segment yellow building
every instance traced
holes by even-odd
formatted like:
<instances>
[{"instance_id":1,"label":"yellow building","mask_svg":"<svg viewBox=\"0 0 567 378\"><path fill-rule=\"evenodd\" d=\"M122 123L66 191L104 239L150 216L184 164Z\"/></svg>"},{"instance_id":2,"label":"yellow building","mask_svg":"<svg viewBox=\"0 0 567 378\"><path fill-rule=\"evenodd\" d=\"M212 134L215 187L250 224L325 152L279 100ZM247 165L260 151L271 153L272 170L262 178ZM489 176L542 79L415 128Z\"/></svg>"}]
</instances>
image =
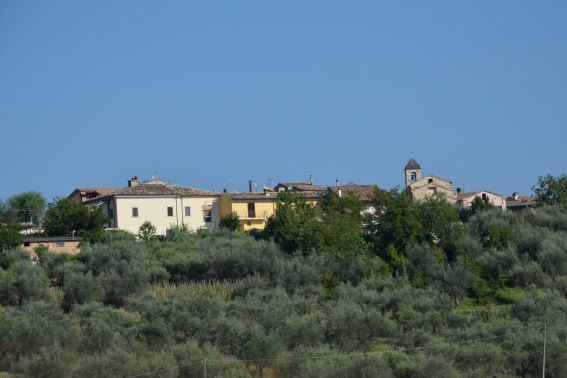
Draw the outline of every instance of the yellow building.
<instances>
[{"instance_id":1,"label":"yellow building","mask_svg":"<svg viewBox=\"0 0 567 378\"><path fill-rule=\"evenodd\" d=\"M264 229L267 220L275 211L275 203L277 192L266 190L262 193L252 193L248 192L240 193L224 193L220 196L219 203L220 213L221 217L229 214L234 213L240 218L240 229L247 231L253 229Z\"/></svg>"},{"instance_id":2,"label":"yellow building","mask_svg":"<svg viewBox=\"0 0 567 378\"><path fill-rule=\"evenodd\" d=\"M221 217L229 214L234 213L240 218L240 229L246 231L254 229L263 230L269 217L275 213L276 207L276 199L279 192L270 189L266 189L262 192L252 192L224 193L220 196L219 203L220 213ZM322 192L314 191L298 191L299 194L307 196L307 201L316 204Z\"/></svg>"}]
</instances>

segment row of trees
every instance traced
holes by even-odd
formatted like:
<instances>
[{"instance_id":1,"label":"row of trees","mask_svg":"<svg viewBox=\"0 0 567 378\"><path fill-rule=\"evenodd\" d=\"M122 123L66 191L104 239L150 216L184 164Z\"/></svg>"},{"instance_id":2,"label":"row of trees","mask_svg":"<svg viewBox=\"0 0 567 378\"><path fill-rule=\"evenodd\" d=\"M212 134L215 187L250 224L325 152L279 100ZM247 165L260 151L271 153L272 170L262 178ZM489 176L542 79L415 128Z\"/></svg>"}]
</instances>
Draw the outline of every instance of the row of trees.
<instances>
[{"instance_id":1,"label":"row of trees","mask_svg":"<svg viewBox=\"0 0 567 378\"><path fill-rule=\"evenodd\" d=\"M540 376L544 341L543 326L547 327L546 377L567 377L567 326L567 209L559 204L520 214L500 212L478 202L472 211L463 212L439 198L415 203L399 190L377 191L372 198L372 212L351 196L326 195L315 208L293 193L281 194L275 216L269 222L263 238L252 238L227 228L213 232L175 227L161 241L152 237L151 223L137 236L124 232L104 233L97 242L85 244L79 256L54 255L39 247L37 264L32 264L27 254L14 249L0 253L0 371L23 376L133 376L155 372L164 377L212 376L219 377L271 376L340 377L436 377Z\"/></svg>"},{"instance_id":2,"label":"row of trees","mask_svg":"<svg viewBox=\"0 0 567 378\"><path fill-rule=\"evenodd\" d=\"M69 236L73 234L84 237L86 241L95 241L100 238L104 230L106 218L98 208L89 208L68 198L56 198L46 206L46 199L37 190L14 195L5 202L0 201L0 248L13 248L22 244L23 238L20 231L25 227L42 227L44 236Z\"/></svg>"},{"instance_id":3,"label":"row of trees","mask_svg":"<svg viewBox=\"0 0 567 378\"><path fill-rule=\"evenodd\" d=\"M161 377L202 376L205 365L209 376L228 377L256 375L323 377L507 376L530 377L540 375L543 358L543 325L547 325L547 377L566 376L567 336L564 320L567 314L567 209L555 206L539 208L536 213L513 214L487 210L470 216L452 243L452 258L435 238L419 237L399 251L398 261L382 259L386 253L369 244L345 258L325 244L309 243L310 251L284 252L274 241L253 239L237 232L172 230L165 240L136 241L136 236L123 232L105 234L98 243L86 245L78 256L54 255L40 249L38 263L34 266L25 254L13 249L0 257L0 369L25 376L128 376L160 371Z\"/></svg>"}]
</instances>

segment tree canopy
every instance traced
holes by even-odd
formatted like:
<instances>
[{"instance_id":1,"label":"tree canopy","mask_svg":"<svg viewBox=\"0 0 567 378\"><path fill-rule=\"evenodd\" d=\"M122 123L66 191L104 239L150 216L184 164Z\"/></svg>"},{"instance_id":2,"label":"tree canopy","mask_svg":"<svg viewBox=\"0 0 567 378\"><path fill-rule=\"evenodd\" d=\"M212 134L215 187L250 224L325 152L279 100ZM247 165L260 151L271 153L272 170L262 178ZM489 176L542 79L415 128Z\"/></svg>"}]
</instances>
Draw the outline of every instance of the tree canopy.
<instances>
[{"instance_id":1,"label":"tree canopy","mask_svg":"<svg viewBox=\"0 0 567 378\"><path fill-rule=\"evenodd\" d=\"M538 205L561 205L567 207L567 175L563 174L557 177L548 174L547 176L540 176L538 179L538 184L533 186L532 189L534 191L536 202L537 200Z\"/></svg>"},{"instance_id":2,"label":"tree canopy","mask_svg":"<svg viewBox=\"0 0 567 378\"><path fill-rule=\"evenodd\" d=\"M45 233L49 236L71 236L74 230L77 235L88 238L92 237L96 239L100 236L104 229L104 225L106 222L106 217L102 213L98 207L89 208L68 198L56 198L54 201L48 204L44 222L44 227Z\"/></svg>"}]
</instances>

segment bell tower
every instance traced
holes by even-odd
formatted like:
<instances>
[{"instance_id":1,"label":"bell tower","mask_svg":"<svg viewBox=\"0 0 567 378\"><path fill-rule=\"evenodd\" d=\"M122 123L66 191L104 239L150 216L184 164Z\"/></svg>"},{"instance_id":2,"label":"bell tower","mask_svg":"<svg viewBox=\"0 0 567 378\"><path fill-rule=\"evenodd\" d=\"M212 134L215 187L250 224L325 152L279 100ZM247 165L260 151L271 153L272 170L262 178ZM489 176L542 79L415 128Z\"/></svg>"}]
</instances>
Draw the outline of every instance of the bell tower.
<instances>
[{"instance_id":1,"label":"bell tower","mask_svg":"<svg viewBox=\"0 0 567 378\"><path fill-rule=\"evenodd\" d=\"M406 188L414 182L420 180L421 178L421 168L420 166L413 157L413 153L409 160L404 169L405 175L405 180Z\"/></svg>"}]
</instances>

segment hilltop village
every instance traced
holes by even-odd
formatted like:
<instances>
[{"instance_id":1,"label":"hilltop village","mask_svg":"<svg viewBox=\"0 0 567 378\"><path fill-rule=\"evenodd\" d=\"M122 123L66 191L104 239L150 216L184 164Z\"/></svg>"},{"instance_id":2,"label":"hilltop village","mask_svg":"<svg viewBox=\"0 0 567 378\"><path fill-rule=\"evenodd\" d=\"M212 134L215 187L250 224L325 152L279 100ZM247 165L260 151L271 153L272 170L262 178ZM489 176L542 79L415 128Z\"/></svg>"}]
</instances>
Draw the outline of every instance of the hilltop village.
<instances>
[{"instance_id":1,"label":"hilltop village","mask_svg":"<svg viewBox=\"0 0 567 378\"><path fill-rule=\"evenodd\" d=\"M274 188L266 187L256 192L250 180L248 192L217 192L174 185L156 178L141 182L135 175L128 182L128 186L124 188L77 188L68 197L87 206L99 206L109 221L105 227L110 230L119 229L137 233L141 225L146 221L150 221L156 228L158 234L164 235L169 227L183 225L195 230L200 229L214 230L218 225L220 218L230 214L236 214L240 222L240 229L246 231L254 229L263 230L267 220L275 212L277 193L288 191L300 193L311 203L316 203L326 193L332 192L341 196L349 192L362 202L368 203L374 190L379 188L375 185L363 185L354 183L340 184L338 180L334 186L322 186L314 184L312 175L307 182L280 182ZM536 205L531 197L520 196L516 193L509 196L499 194L486 190L465 193L459 188L454 189L450 180L431 174L423 175L421 166L412 156L404 168L405 180L405 190L414 200L419 201L435 195L442 195L448 201L469 208L475 198L479 197L502 210L519 210Z\"/></svg>"}]
</instances>

